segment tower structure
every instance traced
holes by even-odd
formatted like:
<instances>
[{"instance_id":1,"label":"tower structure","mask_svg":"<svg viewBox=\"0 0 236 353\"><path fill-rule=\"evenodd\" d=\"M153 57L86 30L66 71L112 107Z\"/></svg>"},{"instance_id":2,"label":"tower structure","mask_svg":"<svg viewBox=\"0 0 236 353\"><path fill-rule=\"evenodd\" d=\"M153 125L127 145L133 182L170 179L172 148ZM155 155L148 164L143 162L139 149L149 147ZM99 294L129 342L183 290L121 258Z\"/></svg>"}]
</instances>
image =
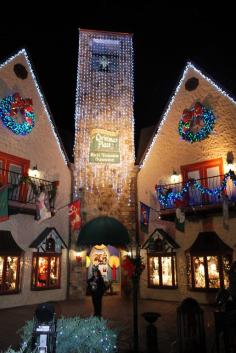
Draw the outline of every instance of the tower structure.
<instances>
[{"instance_id":1,"label":"tower structure","mask_svg":"<svg viewBox=\"0 0 236 353\"><path fill-rule=\"evenodd\" d=\"M74 198L81 198L83 223L98 216L105 215L114 217L125 225L132 235L135 230L135 196L136 192L135 169L133 99L133 47L131 34L88 30L80 29L79 42L75 122L74 168Z\"/></svg>"}]
</instances>

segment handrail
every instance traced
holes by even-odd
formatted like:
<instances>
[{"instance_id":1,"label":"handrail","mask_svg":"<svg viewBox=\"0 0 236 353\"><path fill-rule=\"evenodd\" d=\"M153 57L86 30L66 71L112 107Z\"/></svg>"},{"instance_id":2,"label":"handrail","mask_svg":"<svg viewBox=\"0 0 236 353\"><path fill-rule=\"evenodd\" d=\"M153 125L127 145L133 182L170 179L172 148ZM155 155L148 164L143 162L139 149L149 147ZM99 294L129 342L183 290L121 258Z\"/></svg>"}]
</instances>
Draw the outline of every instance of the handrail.
<instances>
[{"instance_id":1,"label":"handrail","mask_svg":"<svg viewBox=\"0 0 236 353\"><path fill-rule=\"evenodd\" d=\"M52 192L54 187L53 182L43 179L38 179L40 178L26 176L20 173L15 172L0 168L0 185L4 185L8 184L9 188L8 189L8 201L15 201L20 202L26 204L35 204L37 195L38 195L43 187L46 192Z\"/></svg>"},{"instance_id":2,"label":"handrail","mask_svg":"<svg viewBox=\"0 0 236 353\"><path fill-rule=\"evenodd\" d=\"M160 204L161 209L173 209L179 206L182 207L212 205L222 204L226 198L230 201L236 201L236 189L235 180L232 180L231 174L219 175L211 177L198 179L192 183L190 182L186 188L186 181L184 182L173 184L164 184L156 186L156 191L161 190L165 193L170 193L181 194L181 200L175 200L171 198L168 198L164 205L161 201ZM209 192L212 190L216 190L216 192ZM208 193L203 191L208 189Z\"/></svg>"}]
</instances>

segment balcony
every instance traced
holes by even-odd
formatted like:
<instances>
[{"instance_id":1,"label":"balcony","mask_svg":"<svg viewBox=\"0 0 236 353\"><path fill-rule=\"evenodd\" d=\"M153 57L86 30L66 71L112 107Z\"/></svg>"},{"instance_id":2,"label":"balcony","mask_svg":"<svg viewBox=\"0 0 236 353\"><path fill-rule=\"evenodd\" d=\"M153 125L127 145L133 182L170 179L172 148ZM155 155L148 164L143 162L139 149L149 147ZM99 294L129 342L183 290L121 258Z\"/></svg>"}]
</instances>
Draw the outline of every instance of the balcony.
<instances>
[{"instance_id":1,"label":"balcony","mask_svg":"<svg viewBox=\"0 0 236 353\"><path fill-rule=\"evenodd\" d=\"M188 214L193 213L197 210L204 211L212 211L218 209L222 209L222 205L225 199L229 201L229 206L234 206L236 199L236 175L232 172L227 173L229 174L194 180L196 179L191 179L186 182L164 185L156 185L157 197L160 204L161 215L168 215L174 214L177 207L183 207Z\"/></svg>"},{"instance_id":2,"label":"balcony","mask_svg":"<svg viewBox=\"0 0 236 353\"><path fill-rule=\"evenodd\" d=\"M46 180L33 177L25 176L21 174L3 169L0 168L0 186L8 184L8 201L9 215L13 214L22 213L35 215L36 205L36 198L40 193L43 185L45 191L51 195L55 194L55 189L56 185L55 182L51 182Z\"/></svg>"}]
</instances>

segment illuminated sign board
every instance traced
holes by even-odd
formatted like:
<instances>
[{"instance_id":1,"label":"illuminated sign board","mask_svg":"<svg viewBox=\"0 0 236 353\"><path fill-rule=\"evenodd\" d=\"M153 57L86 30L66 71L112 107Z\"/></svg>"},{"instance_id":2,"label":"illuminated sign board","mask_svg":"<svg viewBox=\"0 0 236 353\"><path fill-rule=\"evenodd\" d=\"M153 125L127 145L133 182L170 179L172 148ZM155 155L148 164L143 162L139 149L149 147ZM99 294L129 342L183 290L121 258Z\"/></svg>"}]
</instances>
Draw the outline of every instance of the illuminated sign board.
<instances>
[{"instance_id":1,"label":"illuminated sign board","mask_svg":"<svg viewBox=\"0 0 236 353\"><path fill-rule=\"evenodd\" d=\"M120 163L119 139L119 131L109 131L101 129L93 129L91 132L90 139L89 162L92 163L108 163L115 164Z\"/></svg>"}]
</instances>

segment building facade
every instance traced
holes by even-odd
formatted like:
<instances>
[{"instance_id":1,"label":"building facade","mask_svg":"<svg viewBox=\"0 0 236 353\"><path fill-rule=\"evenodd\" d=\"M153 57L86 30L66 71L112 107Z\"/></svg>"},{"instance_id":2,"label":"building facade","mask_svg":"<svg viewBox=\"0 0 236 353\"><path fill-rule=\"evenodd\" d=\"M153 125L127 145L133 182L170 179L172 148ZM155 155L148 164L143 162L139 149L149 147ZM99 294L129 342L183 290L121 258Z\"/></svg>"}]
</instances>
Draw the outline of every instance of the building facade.
<instances>
[{"instance_id":1,"label":"building facade","mask_svg":"<svg viewBox=\"0 0 236 353\"><path fill-rule=\"evenodd\" d=\"M141 296L145 298L179 301L189 296L194 298L203 303L214 302L217 291L221 288L227 288L229 284L228 273L230 266L236 257L235 227L236 223L235 210L235 191L234 156L236 152L235 138L236 128L235 118L236 110L236 101L193 65L188 64L169 104L161 119L141 161L138 176L138 201L150 207L149 230L148 234L141 232L143 247L142 253L146 263L146 268L142 275L141 288Z\"/></svg>"},{"instance_id":2,"label":"building facade","mask_svg":"<svg viewBox=\"0 0 236 353\"><path fill-rule=\"evenodd\" d=\"M87 30L79 30L79 49L75 122L74 173L74 199L81 198L82 221L83 225L95 218L101 216L109 216L119 220L133 236L135 232L135 211L136 173L134 167L134 129L133 106L133 58L132 35L128 34ZM103 250L99 248L91 249L91 253L87 252L80 253L84 260L87 254L91 261L89 268L80 271L75 264L72 268L71 294L76 296L80 292L84 293L84 288L78 288L78 282L86 283L86 278L91 272L92 266L96 265L101 269L106 281L112 280L111 267L109 263L110 255L120 259L120 250L105 247ZM115 281L120 292L120 269L118 265ZM72 255L72 263L76 254Z\"/></svg>"},{"instance_id":3,"label":"building facade","mask_svg":"<svg viewBox=\"0 0 236 353\"><path fill-rule=\"evenodd\" d=\"M0 193L1 206L0 221L0 308L10 307L35 303L65 299L67 291L67 250L69 235L68 207L71 197L71 175L68 165L68 160L42 93L40 89L27 54L25 50L22 50L0 65Z\"/></svg>"}]
</instances>

